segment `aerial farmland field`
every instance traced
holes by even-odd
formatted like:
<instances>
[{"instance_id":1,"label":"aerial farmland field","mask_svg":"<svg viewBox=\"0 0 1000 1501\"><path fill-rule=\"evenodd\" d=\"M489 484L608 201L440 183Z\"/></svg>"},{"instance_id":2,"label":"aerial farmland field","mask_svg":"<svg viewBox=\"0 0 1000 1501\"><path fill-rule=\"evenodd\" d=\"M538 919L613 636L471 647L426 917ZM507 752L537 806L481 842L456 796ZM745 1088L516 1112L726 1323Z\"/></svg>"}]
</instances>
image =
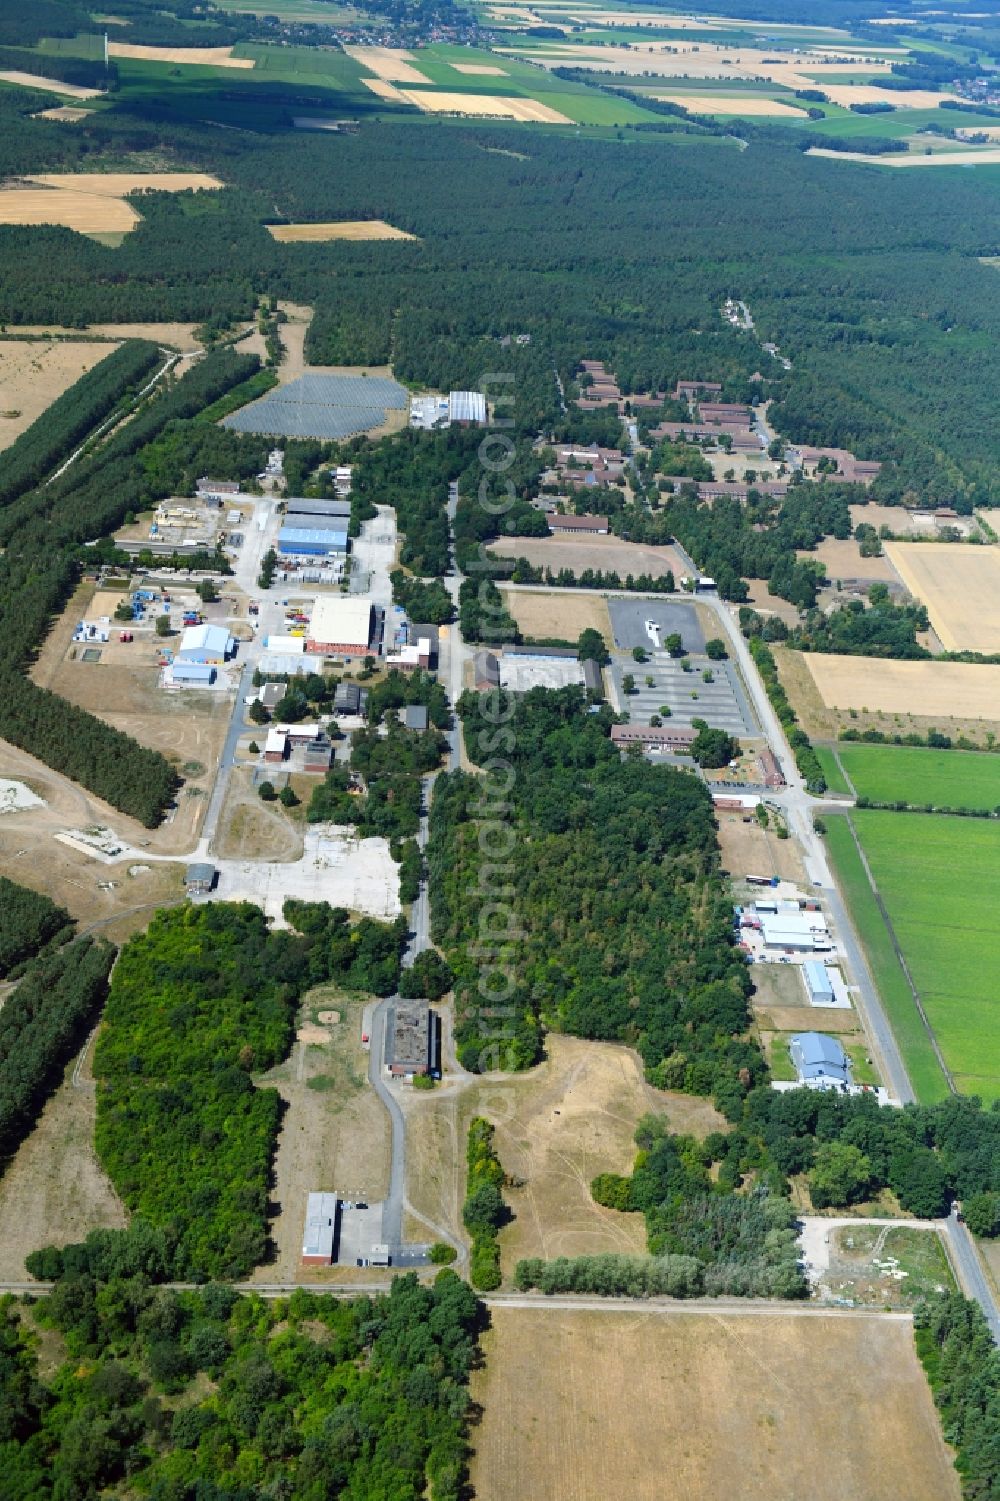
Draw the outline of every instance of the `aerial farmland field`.
<instances>
[{"instance_id":1,"label":"aerial farmland field","mask_svg":"<svg viewBox=\"0 0 1000 1501\"><path fill-rule=\"evenodd\" d=\"M960 1489L916 1355L909 1322L881 1317L827 1317L786 1312L567 1310L542 1304L535 1308L494 1307L484 1343L485 1363L474 1379L472 1396L483 1408L482 1422L473 1431L472 1479L478 1501L664 1501L668 1497L715 1501L727 1495L745 1501L808 1497L813 1501L955 1501Z\"/></svg>"},{"instance_id":2,"label":"aerial farmland field","mask_svg":"<svg viewBox=\"0 0 1000 1501\"><path fill-rule=\"evenodd\" d=\"M914 806L960 807L991 811L1000 806L1000 756L982 753L926 749L921 747L872 745L840 743L834 752L857 795L879 803L904 802ZM831 782L834 791L851 789Z\"/></svg>"},{"instance_id":3,"label":"aerial farmland field","mask_svg":"<svg viewBox=\"0 0 1000 1501\"><path fill-rule=\"evenodd\" d=\"M854 809L849 819L835 816L828 820L828 844L840 881L918 1097L928 1101L944 1097L949 1087L896 950L897 944L955 1089L990 1101L1000 1097L1000 1037L994 976L1000 957L1000 942L995 919L1000 893L1000 829L993 822L923 814ZM853 825L879 895L872 891L851 832Z\"/></svg>"}]
</instances>

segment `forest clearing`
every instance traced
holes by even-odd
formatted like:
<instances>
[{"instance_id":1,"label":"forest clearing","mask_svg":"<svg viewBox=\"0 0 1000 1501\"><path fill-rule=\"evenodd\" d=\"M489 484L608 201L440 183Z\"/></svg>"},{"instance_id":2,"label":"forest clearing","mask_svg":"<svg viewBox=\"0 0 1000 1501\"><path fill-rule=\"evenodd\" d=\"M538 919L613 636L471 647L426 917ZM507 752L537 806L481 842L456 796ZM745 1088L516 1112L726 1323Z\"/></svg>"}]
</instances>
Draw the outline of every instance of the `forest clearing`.
<instances>
[{"instance_id":1,"label":"forest clearing","mask_svg":"<svg viewBox=\"0 0 1000 1501\"><path fill-rule=\"evenodd\" d=\"M110 353L113 345L79 339L73 341L7 338L0 341L0 450L7 447L82 375Z\"/></svg>"},{"instance_id":2,"label":"forest clearing","mask_svg":"<svg viewBox=\"0 0 1000 1501\"><path fill-rule=\"evenodd\" d=\"M537 1308L491 1308L491 1327L483 1339L485 1363L473 1377L472 1394L485 1413L473 1436L472 1478L479 1501L598 1501L627 1495L631 1501L662 1501L667 1493L699 1501L734 1495L745 1501L809 1496L812 1501L886 1501L890 1495L912 1501L956 1501L961 1490L915 1350L909 1319L784 1313L746 1315L696 1311L565 1311L540 1302Z\"/></svg>"},{"instance_id":3,"label":"forest clearing","mask_svg":"<svg viewBox=\"0 0 1000 1501\"><path fill-rule=\"evenodd\" d=\"M111 172L28 174L24 180L41 186L63 190L80 190L99 196L122 198L134 192L152 191L173 192L221 189L224 185L220 179L211 174L196 172L167 172L145 173Z\"/></svg>"},{"instance_id":4,"label":"forest clearing","mask_svg":"<svg viewBox=\"0 0 1000 1501\"><path fill-rule=\"evenodd\" d=\"M265 226L273 239L280 243L308 243L341 240L354 242L365 241L410 240L415 241L418 237L378 219L364 220L334 221L321 223L275 224Z\"/></svg>"},{"instance_id":5,"label":"forest clearing","mask_svg":"<svg viewBox=\"0 0 1000 1501\"><path fill-rule=\"evenodd\" d=\"M1000 652L1000 549L988 546L965 546L954 543L907 543L885 542L884 550L906 587L927 608L933 627L945 648L951 651L976 651L988 654Z\"/></svg>"},{"instance_id":6,"label":"forest clearing","mask_svg":"<svg viewBox=\"0 0 1000 1501\"><path fill-rule=\"evenodd\" d=\"M7 187L0 189L0 224L25 226L58 225L84 234L129 232L139 221L139 214L122 199L92 192L45 188Z\"/></svg>"}]
</instances>

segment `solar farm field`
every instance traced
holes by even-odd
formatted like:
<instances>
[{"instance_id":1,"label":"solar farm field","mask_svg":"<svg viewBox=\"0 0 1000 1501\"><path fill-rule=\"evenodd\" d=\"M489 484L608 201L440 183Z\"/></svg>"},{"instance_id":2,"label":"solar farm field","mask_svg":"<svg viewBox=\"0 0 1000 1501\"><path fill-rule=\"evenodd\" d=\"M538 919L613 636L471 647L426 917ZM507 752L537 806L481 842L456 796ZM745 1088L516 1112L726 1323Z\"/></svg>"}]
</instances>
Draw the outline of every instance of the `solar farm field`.
<instances>
[{"instance_id":1,"label":"solar farm field","mask_svg":"<svg viewBox=\"0 0 1000 1501\"><path fill-rule=\"evenodd\" d=\"M278 436L332 440L379 428L386 422L389 411L407 411L409 397L406 390L389 377L311 372L280 387L226 417L222 425L239 432Z\"/></svg>"},{"instance_id":2,"label":"solar farm field","mask_svg":"<svg viewBox=\"0 0 1000 1501\"><path fill-rule=\"evenodd\" d=\"M1000 1006L993 977L1000 961L1000 937L995 916L1000 900L1000 827L991 821L856 809L849 818L835 815L827 820L830 853L918 1098L924 1102L945 1097L949 1089L948 1074L956 1090L991 1101L1000 1097ZM876 889L872 888L853 839L853 825Z\"/></svg>"},{"instance_id":3,"label":"solar farm field","mask_svg":"<svg viewBox=\"0 0 1000 1501\"><path fill-rule=\"evenodd\" d=\"M836 755L857 795L879 803L904 802L916 807L963 808L991 811L1000 806L1000 757L992 754L907 747L868 745L846 743L837 746ZM834 790L850 790L837 785Z\"/></svg>"}]
</instances>

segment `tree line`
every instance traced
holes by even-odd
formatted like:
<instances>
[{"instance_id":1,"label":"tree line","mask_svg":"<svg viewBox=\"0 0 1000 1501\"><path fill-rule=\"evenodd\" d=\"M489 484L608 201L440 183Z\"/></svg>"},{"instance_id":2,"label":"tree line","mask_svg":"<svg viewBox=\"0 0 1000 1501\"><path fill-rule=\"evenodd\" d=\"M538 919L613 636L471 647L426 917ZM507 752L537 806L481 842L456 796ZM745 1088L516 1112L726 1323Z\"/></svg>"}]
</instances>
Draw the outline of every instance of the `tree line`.
<instances>
[{"instance_id":1,"label":"tree line","mask_svg":"<svg viewBox=\"0 0 1000 1501\"><path fill-rule=\"evenodd\" d=\"M0 980L9 975L13 969L35 955L48 944L69 937L73 930L73 921L68 912L54 903L49 897L0 876Z\"/></svg>"},{"instance_id":2,"label":"tree line","mask_svg":"<svg viewBox=\"0 0 1000 1501\"><path fill-rule=\"evenodd\" d=\"M52 1294L31 1307L0 1299L0 1454L7 1496L83 1498L130 1489L178 1501L280 1495L294 1501L349 1495L359 1501L416 1501L432 1492L437 1501L460 1501L466 1490L470 1409L468 1385L485 1316L473 1292L453 1272L442 1270L431 1286L421 1286L413 1274L395 1279L389 1294L338 1299L302 1291L272 1302L213 1283L182 1293L152 1286L142 1266L106 1265L97 1241L53 1255L62 1264ZM38 1364L43 1339L59 1346L55 1363Z\"/></svg>"}]
</instances>

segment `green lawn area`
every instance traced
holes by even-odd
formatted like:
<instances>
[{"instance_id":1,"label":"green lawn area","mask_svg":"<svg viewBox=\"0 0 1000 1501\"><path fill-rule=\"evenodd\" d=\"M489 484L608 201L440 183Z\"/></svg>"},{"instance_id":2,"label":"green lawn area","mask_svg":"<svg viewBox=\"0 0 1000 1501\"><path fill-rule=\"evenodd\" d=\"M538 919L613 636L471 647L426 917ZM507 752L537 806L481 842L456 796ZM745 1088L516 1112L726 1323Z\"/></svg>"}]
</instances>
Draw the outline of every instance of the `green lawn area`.
<instances>
[{"instance_id":1,"label":"green lawn area","mask_svg":"<svg viewBox=\"0 0 1000 1501\"><path fill-rule=\"evenodd\" d=\"M832 747L822 746L816 746L815 748L829 791L849 796L852 794L837 759L840 747L835 751Z\"/></svg>"},{"instance_id":2,"label":"green lawn area","mask_svg":"<svg viewBox=\"0 0 1000 1501\"><path fill-rule=\"evenodd\" d=\"M1000 954L1000 931L995 917L1000 899L1000 827L988 821L855 809L851 817L941 1051L959 1089L990 1101L1000 1097L1000 1035L995 977ZM838 815L828 819L830 852L919 1099L942 1098L946 1087L850 837L846 819Z\"/></svg>"},{"instance_id":3,"label":"green lawn area","mask_svg":"<svg viewBox=\"0 0 1000 1501\"><path fill-rule=\"evenodd\" d=\"M789 1036L778 1034L772 1037L770 1052L770 1067L773 1078L779 1081L794 1081L798 1075L791 1060L789 1050Z\"/></svg>"},{"instance_id":4,"label":"green lawn area","mask_svg":"<svg viewBox=\"0 0 1000 1501\"><path fill-rule=\"evenodd\" d=\"M883 803L902 801L918 807L963 807L991 811L1000 806L1000 754L844 743L837 746L837 753L859 796ZM824 773L833 762L833 752L825 749L820 755ZM827 780L833 788L833 782L828 773Z\"/></svg>"}]
</instances>

